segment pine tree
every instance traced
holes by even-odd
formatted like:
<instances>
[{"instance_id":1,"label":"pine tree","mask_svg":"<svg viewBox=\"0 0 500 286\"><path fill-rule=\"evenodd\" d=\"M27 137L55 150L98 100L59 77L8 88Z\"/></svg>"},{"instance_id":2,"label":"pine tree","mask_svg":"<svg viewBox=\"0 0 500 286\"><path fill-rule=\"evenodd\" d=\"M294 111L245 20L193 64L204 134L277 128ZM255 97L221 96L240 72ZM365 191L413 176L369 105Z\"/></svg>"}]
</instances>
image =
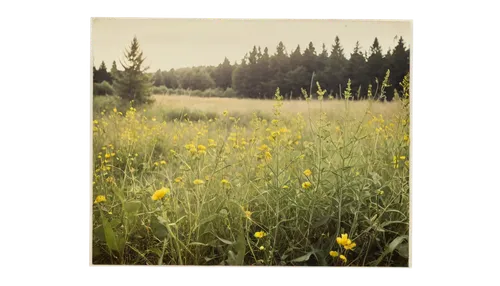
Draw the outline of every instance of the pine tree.
<instances>
[{"instance_id":1,"label":"pine tree","mask_svg":"<svg viewBox=\"0 0 500 286\"><path fill-rule=\"evenodd\" d=\"M118 74L118 76L115 82L115 90L118 95L124 99L131 100L139 104L147 102L151 94L151 85L149 77L145 72L149 67L141 67L145 59L143 57L143 53L140 49L139 43L136 37L134 37L129 48L124 53L126 63L120 62L124 70Z\"/></svg>"},{"instance_id":2,"label":"pine tree","mask_svg":"<svg viewBox=\"0 0 500 286\"><path fill-rule=\"evenodd\" d=\"M232 75L232 88L240 95L245 96L243 97L249 96L248 85L248 73L247 75L248 70L248 66L246 62L247 54L245 54L245 55L241 62L235 69Z\"/></svg>"},{"instance_id":3,"label":"pine tree","mask_svg":"<svg viewBox=\"0 0 500 286\"><path fill-rule=\"evenodd\" d=\"M232 82L232 78L233 66L232 66L227 58L225 58L222 64L219 64L217 68L214 70L213 77L217 87L220 87L224 89L231 87Z\"/></svg>"},{"instance_id":4,"label":"pine tree","mask_svg":"<svg viewBox=\"0 0 500 286\"><path fill-rule=\"evenodd\" d=\"M355 90L359 90L360 94L364 92L363 88L367 87L368 83L366 75L366 60L362 53L358 42L356 42L356 46L351 54L346 71L346 75L348 79L351 79L351 85Z\"/></svg>"},{"instance_id":5,"label":"pine tree","mask_svg":"<svg viewBox=\"0 0 500 286\"><path fill-rule=\"evenodd\" d=\"M96 83L100 83L104 81L106 81L109 83L111 83L112 79L110 74L107 72L107 68L104 62L103 60L98 70L94 72L94 80Z\"/></svg>"},{"instance_id":6,"label":"pine tree","mask_svg":"<svg viewBox=\"0 0 500 286\"><path fill-rule=\"evenodd\" d=\"M289 71L290 67L290 60L287 54L285 45L280 41L276 48L276 53L270 57L269 69L272 75L272 79L270 84L275 90L278 86L282 92L286 93L290 90L285 81L285 74Z\"/></svg>"},{"instance_id":7,"label":"pine tree","mask_svg":"<svg viewBox=\"0 0 500 286\"><path fill-rule=\"evenodd\" d=\"M345 86L345 82L347 82L347 78L345 76L345 70L348 62L344 55L342 46L341 46L339 37L337 35L335 38L335 43L332 47L332 51L331 52L326 70L326 73L329 79L328 85L330 88L332 93L337 94L340 96L342 93L339 86Z\"/></svg>"},{"instance_id":8,"label":"pine tree","mask_svg":"<svg viewBox=\"0 0 500 286\"><path fill-rule=\"evenodd\" d=\"M387 61L384 58L382 54L382 49L380 46L377 38L375 38L373 43L370 49L370 55L367 60L367 75L369 80L369 84L371 84L375 90L374 91L380 90L380 84L381 84L387 69L384 65Z\"/></svg>"},{"instance_id":9,"label":"pine tree","mask_svg":"<svg viewBox=\"0 0 500 286\"><path fill-rule=\"evenodd\" d=\"M112 80L113 82L117 77L119 75L117 75L119 72L117 68L116 61L113 61L111 70L110 72Z\"/></svg>"},{"instance_id":10,"label":"pine tree","mask_svg":"<svg viewBox=\"0 0 500 286\"><path fill-rule=\"evenodd\" d=\"M403 39L404 38L400 37L397 46L393 49L392 56L390 62L391 77L390 80L392 87L399 87L399 83L403 81L404 77L409 71L409 51L406 50ZM392 95L390 92L387 96L387 100L392 100Z\"/></svg>"}]
</instances>

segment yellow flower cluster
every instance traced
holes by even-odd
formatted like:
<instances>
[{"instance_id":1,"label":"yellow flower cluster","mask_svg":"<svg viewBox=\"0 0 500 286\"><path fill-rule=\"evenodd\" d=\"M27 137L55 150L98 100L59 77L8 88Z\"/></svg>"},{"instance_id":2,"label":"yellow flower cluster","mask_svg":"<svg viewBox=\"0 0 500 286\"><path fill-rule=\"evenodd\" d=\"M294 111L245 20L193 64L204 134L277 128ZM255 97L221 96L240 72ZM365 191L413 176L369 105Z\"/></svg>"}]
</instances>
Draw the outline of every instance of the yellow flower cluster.
<instances>
[{"instance_id":1,"label":"yellow flower cluster","mask_svg":"<svg viewBox=\"0 0 500 286\"><path fill-rule=\"evenodd\" d=\"M95 204L102 202L105 202L106 200L105 196L102 195L98 195L95 200L94 203Z\"/></svg>"},{"instance_id":2,"label":"yellow flower cluster","mask_svg":"<svg viewBox=\"0 0 500 286\"><path fill-rule=\"evenodd\" d=\"M341 234L341 237L337 237L336 240L339 245L344 246L345 249L348 250L352 250L356 245L357 244L353 242L349 239L348 238L348 234Z\"/></svg>"},{"instance_id":3,"label":"yellow flower cluster","mask_svg":"<svg viewBox=\"0 0 500 286\"><path fill-rule=\"evenodd\" d=\"M263 231L258 231L260 232L255 232L254 237L258 238L259 239L264 237L268 235Z\"/></svg>"},{"instance_id":4,"label":"yellow flower cluster","mask_svg":"<svg viewBox=\"0 0 500 286\"><path fill-rule=\"evenodd\" d=\"M170 193L170 189L163 187L162 188L154 192L154 193L151 198L156 201L161 199L166 195L169 193Z\"/></svg>"}]
</instances>

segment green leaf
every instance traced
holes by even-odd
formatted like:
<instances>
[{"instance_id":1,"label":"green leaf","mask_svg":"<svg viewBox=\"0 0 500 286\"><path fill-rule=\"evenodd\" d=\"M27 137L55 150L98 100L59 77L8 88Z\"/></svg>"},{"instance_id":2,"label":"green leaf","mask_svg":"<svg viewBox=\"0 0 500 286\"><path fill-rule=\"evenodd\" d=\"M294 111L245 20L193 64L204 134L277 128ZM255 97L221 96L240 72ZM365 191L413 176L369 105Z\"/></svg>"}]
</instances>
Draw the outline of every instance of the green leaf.
<instances>
[{"instance_id":1,"label":"green leaf","mask_svg":"<svg viewBox=\"0 0 500 286\"><path fill-rule=\"evenodd\" d=\"M129 201L124 203L124 210L129 213L133 213L138 212L141 206L141 202L137 200L133 201Z\"/></svg>"},{"instance_id":2,"label":"green leaf","mask_svg":"<svg viewBox=\"0 0 500 286\"><path fill-rule=\"evenodd\" d=\"M408 239L408 237L407 235L403 235L395 238L385 249L381 256L376 260L371 263L370 264L370 265L375 266L380 264L380 263L386 255L393 252L403 241Z\"/></svg>"},{"instance_id":3,"label":"green leaf","mask_svg":"<svg viewBox=\"0 0 500 286\"><path fill-rule=\"evenodd\" d=\"M192 242L188 244L186 245L204 246L209 246L209 245L204 243L198 242Z\"/></svg>"},{"instance_id":4,"label":"green leaf","mask_svg":"<svg viewBox=\"0 0 500 286\"><path fill-rule=\"evenodd\" d=\"M105 241L105 238L103 226L97 226L99 227L95 228L93 234L94 232L94 237L102 241Z\"/></svg>"},{"instance_id":5,"label":"green leaf","mask_svg":"<svg viewBox=\"0 0 500 286\"><path fill-rule=\"evenodd\" d=\"M236 265L236 257L233 251L229 250L228 253L228 259L225 261L230 265Z\"/></svg>"},{"instance_id":6,"label":"green leaf","mask_svg":"<svg viewBox=\"0 0 500 286\"><path fill-rule=\"evenodd\" d=\"M152 216L151 223L151 228L153 232L153 233L158 239L162 240L167 237L168 233L168 230L166 226L160 223L156 217L154 216Z\"/></svg>"},{"instance_id":7,"label":"green leaf","mask_svg":"<svg viewBox=\"0 0 500 286\"><path fill-rule=\"evenodd\" d=\"M103 223L104 234L106 243L110 250L120 251L119 250L119 248L115 233L112 228L110 223L103 217L102 221Z\"/></svg>"},{"instance_id":8,"label":"green leaf","mask_svg":"<svg viewBox=\"0 0 500 286\"><path fill-rule=\"evenodd\" d=\"M396 250L398 254L404 258L408 259L409 257L409 244L407 243L401 243L401 244L397 246Z\"/></svg>"},{"instance_id":9,"label":"green leaf","mask_svg":"<svg viewBox=\"0 0 500 286\"><path fill-rule=\"evenodd\" d=\"M116 229L117 229L117 227L121 224L121 220L119 219L112 219L109 223L111 227L111 228Z\"/></svg>"},{"instance_id":10,"label":"green leaf","mask_svg":"<svg viewBox=\"0 0 500 286\"><path fill-rule=\"evenodd\" d=\"M304 262L309 260L311 255L314 253L312 252L310 252L306 254L297 258L294 259L290 262Z\"/></svg>"},{"instance_id":11,"label":"green leaf","mask_svg":"<svg viewBox=\"0 0 500 286\"><path fill-rule=\"evenodd\" d=\"M243 265L244 263L244 259L246 252L246 247L245 238L242 232L238 236L237 241L235 245L235 249L237 252L236 261L237 265Z\"/></svg>"},{"instance_id":12,"label":"green leaf","mask_svg":"<svg viewBox=\"0 0 500 286\"><path fill-rule=\"evenodd\" d=\"M235 243L221 238L217 236L216 236L219 240L226 244L231 245Z\"/></svg>"}]
</instances>

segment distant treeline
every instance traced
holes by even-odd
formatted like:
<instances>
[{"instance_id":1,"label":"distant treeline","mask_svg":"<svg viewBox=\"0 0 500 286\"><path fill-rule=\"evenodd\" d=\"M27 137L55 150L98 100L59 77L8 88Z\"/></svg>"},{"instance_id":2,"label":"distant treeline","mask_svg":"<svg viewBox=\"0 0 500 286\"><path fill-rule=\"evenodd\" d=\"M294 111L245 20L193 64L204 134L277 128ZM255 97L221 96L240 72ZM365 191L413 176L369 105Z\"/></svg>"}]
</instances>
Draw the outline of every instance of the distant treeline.
<instances>
[{"instance_id":1,"label":"distant treeline","mask_svg":"<svg viewBox=\"0 0 500 286\"><path fill-rule=\"evenodd\" d=\"M386 99L391 100L394 94L391 90L400 88L399 84L410 69L410 50L405 46L404 39L400 37L397 45L384 53L376 37L368 52L362 51L358 41L348 60L337 36L329 52L324 44L319 54L311 41L303 53L298 45L290 54L282 42L277 45L275 54L270 55L268 48L255 47L245 55L240 63L231 64L227 58L217 66L201 66L188 68L172 69L168 71L158 70L154 73L149 74L155 92L161 90L163 94L176 94L166 90L191 90L196 91L217 90L223 96L225 90L227 95L251 98L272 98L278 86L285 98L298 98L302 96L301 92L302 88L315 94L317 81L328 94L340 98L350 78L351 87L354 98L366 98L369 87L374 95L380 88L386 72L390 70L389 82L391 86L386 94ZM94 68L94 94L106 94L113 91L107 83L113 84L113 74L119 73L114 61L109 73L103 61L98 69ZM212 92L193 92L194 95L215 94Z\"/></svg>"}]
</instances>

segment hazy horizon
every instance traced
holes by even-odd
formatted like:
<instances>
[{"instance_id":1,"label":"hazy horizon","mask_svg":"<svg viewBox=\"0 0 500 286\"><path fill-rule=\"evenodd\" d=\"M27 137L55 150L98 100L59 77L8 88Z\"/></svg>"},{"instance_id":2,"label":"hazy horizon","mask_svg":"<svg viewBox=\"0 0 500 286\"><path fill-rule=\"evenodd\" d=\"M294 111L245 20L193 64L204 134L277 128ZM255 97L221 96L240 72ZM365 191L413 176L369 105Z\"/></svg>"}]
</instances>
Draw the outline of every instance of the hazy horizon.
<instances>
[{"instance_id":1,"label":"hazy horizon","mask_svg":"<svg viewBox=\"0 0 500 286\"><path fill-rule=\"evenodd\" d=\"M321 53L323 42L329 54L336 35L339 36L346 57L348 58L358 40L362 51L368 52L376 36L384 54L395 46L401 35L407 48L412 46L412 21L366 20L302 20L234 19L158 19L126 18L93 18L91 42L93 62L97 69L103 60L109 70L114 60L120 69L119 59L123 59L123 53L129 46L134 36L136 36L146 59L144 64L150 67L150 72L196 66L217 66L227 57L232 64L239 62L254 46L261 46L262 52L266 46L270 55L275 54L277 44L282 41L289 55L299 44L302 53L311 41L317 54Z\"/></svg>"}]
</instances>

